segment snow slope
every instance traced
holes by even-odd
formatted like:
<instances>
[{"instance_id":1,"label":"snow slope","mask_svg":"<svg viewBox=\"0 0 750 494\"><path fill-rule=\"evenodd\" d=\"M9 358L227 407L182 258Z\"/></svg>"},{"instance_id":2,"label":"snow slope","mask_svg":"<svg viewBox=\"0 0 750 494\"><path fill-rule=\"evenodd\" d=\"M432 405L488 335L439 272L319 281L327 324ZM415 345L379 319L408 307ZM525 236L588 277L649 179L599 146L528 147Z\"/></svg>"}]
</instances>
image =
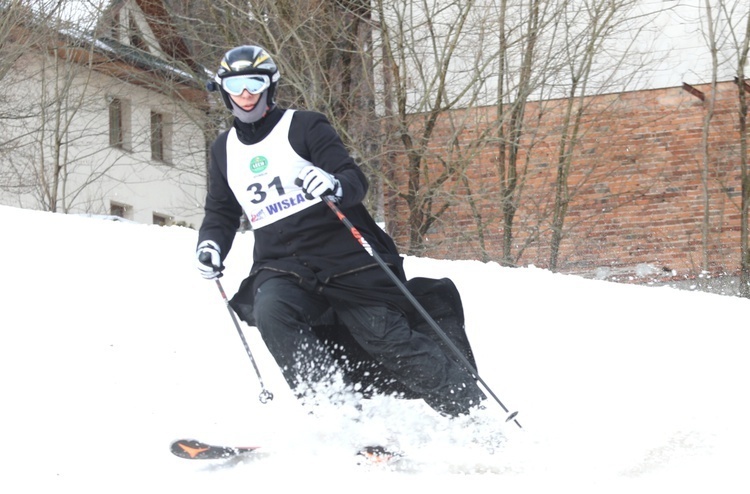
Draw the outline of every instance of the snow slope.
<instances>
[{"instance_id":1,"label":"snow slope","mask_svg":"<svg viewBox=\"0 0 750 494\"><path fill-rule=\"evenodd\" d=\"M517 411L523 429L504 423L505 414L497 405L488 407L482 427L502 432L506 441L492 454L476 441L479 435L471 424L446 422L420 403L380 399L358 415L350 405L322 407L315 417L306 414L292 398L253 327L245 331L268 388L276 395L271 404L260 404L258 382L215 284L201 279L193 265L196 231L107 221L0 207L0 220L3 224L0 329L0 489L7 493L200 492L241 488L243 492L327 491L332 493L419 489L426 492L663 492L750 492L749 405L746 381L750 375L749 300L710 294L616 284L554 274L535 268L509 269L476 261L441 261L410 257L405 260L408 276L452 277L461 292L480 374L507 407ZM209 442L264 445L265 457L235 462L191 462L173 457L167 450L171 439L193 436ZM397 472L357 466L351 453L358 444L379 440L402 447L419 466ZM231 294L250 267L252 236L238 236L222 283Z\"/></svg>"}]
</instances>

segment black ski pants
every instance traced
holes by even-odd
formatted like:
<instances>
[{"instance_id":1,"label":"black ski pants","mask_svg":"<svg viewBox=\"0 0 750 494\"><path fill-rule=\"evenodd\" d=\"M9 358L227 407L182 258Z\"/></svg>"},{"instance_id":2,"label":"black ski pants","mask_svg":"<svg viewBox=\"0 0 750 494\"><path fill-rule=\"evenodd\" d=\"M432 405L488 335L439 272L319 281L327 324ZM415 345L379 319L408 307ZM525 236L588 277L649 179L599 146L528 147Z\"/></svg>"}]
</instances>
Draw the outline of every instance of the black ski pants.
<instances>
[{"instance_id":1,"label":"black ski pants","mask_svg":"<svg viewBox=\"0 0 750 494\"><path fill-rule=\"evenodd\" d=\"M439 412L453 416L468 412L470 408L478 404L483 395L468 372L446 356L438 345L426 335L411 330L404 314L384 306L364 306L346 302L337 302L333 309L340 323L346 327L359 345L372 357L395 375L399 381ZM336 370L336 364L331 354L317 338L312 330L313 323L331 307L323 295L305 290L293 281L282 276L265 280L257 289L254 301L254 319L263 339L291 388L298 391L300 385L326 381Z\"/></svg>"}]
</instances>

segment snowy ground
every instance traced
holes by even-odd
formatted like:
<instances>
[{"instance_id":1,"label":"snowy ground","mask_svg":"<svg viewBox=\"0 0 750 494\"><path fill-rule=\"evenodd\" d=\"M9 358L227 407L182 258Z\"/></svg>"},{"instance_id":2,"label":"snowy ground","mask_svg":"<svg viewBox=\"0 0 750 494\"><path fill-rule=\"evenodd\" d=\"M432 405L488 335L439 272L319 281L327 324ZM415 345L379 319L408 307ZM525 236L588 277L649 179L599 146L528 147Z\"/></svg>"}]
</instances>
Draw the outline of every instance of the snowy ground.
<instances>
[{"instance_id":1,"label":"snowy ground","mask_svg":"<svg viewBox=\"0 0 750 494\"><path fill-rule=\"evenodd\" d=\"M452 277L461 292L480 374L507 407L518 412L523 429L503 422L505 415L497 405L488 409L490 428L500 429L507 440L492 454L476 443L477 433L465 424L447 424L420 403L384 400L370 405L368 419L355 423L351 407L325 408L313 419L295 404L253 328L245 331L274 400L265 406L257 400L260 390L248 358L214 283L203 280L193 266L195 230L138 225L0 207L0 221L3 225L0 328L0 490L10 493L192 492L293 492L299 489L339 493L418 489L422 492L575 492L579 493L750 492L750 398L746 382L750 373L750 300L664 288L629 286L554 274L538 269L507 269L474 261L405 260L408 276ZM177 437L194 437L210 442L264 446L265 457L231 463L191 462L171 456L168 444ZM357 467L351 453L358 444L378 440L398 443L418 465L402 472ZM252 237L244 234L237 239L222 283L231 294L249 268Z\"/></svg>"}]
</instances>

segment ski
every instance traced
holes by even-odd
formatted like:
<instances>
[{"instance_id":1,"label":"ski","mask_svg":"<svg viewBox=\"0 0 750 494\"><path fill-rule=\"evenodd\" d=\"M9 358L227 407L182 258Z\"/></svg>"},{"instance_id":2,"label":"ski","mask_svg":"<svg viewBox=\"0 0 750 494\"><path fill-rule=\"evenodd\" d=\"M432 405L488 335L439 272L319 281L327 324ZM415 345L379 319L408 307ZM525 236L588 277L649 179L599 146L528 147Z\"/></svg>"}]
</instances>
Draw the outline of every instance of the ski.
<instances>
[{"instance_id":1,"label":"ski","mask_svg":"<svg viewBox=\"0 0 750 494\"><path fill-rule=\"evenodd\" d=\"M192 439L181 439L174 441L171 445L170 450L174 455L184 459L199 460L226 459L251 453L259 448L259 446L240 446L236 447L215 445L205 443Z\"/></svg>"},{"instance_id":2,"label":"ski","mask_svg":"<svg viewBox=\"0 0 750 494\"><path fill-rule=\"evenodd\" d=\"M240 456L251 454L260 448L259 446L229 446L209 444L193 439L181 439L173 442L170 447L170 451L176 456L183 459L194 460L208 460L229 459ZM400 453L393 452L381 446L367 446L358 451L357 456L362 459L358 464L377 465L383 465L395 463L403 457Z\"/></svg>"}]
</instances>

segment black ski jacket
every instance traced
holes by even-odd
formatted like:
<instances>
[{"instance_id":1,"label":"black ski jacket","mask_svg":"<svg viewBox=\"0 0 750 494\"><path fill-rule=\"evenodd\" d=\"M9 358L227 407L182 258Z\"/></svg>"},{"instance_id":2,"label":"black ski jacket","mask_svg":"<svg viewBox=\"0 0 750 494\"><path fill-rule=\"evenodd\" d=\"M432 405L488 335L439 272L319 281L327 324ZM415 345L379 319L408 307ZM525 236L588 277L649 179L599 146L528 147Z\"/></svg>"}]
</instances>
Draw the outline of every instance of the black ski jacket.
<instances>
[{"instance_id":1,"label":"black ski jacket","mask_svg":"<svg viewBox=\"0 0 750 494\"><path fill-rule=\"evenodd\" d=\"M325 203L321 202L291 216L254 231L253 267L232 303L242 305L241 317L250 322L254 291L264 280L274 276L289 276L308 289L319 291L332 300L340 299L368 304L386 304L404 308L404 300L391 280ZM391 267L401 280L405 280L401 258L393 241L376 223L362 203L368 188L367 179L349 154L338 135L324 115L309 111L295 111L289 131L289 141L296 154L337 177L342 187L342 196L338 205L367 241ZM198 242L211 239L220 246L222 259L228 254L239 226L242 210L227 181L227 138L229 131L225 131L217 137L210 149L209 176L204 219L200 229ZM255 144L266 138L287 110L276 108L256 124L245 124L235 119L234 124L239 140L245 144Z\"/></svg>"}]
</instances>

